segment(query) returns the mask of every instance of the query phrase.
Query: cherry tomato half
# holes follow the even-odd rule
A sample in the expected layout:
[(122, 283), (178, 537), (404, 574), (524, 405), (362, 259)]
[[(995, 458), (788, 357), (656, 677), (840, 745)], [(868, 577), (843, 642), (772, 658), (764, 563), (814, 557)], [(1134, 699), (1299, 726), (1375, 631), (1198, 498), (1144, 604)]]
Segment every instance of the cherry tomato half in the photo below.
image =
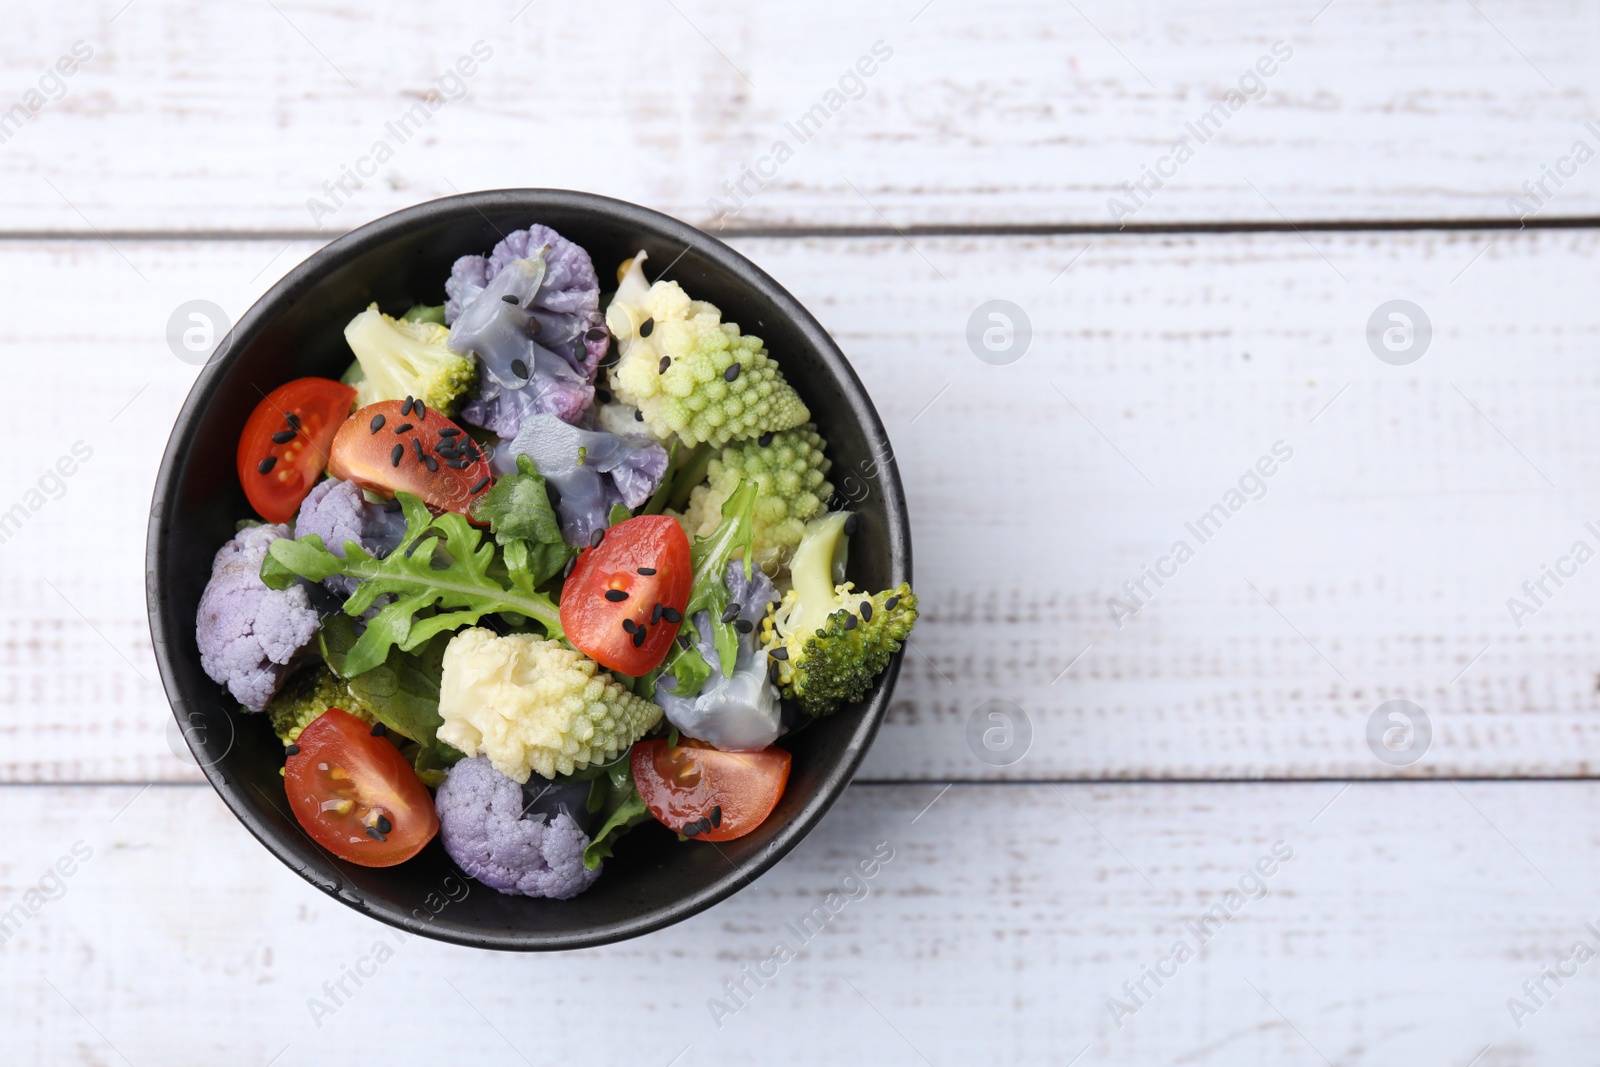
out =
[(368, 724), (335, 707), (306, 726), (297, 740), (298, 750), (286, 759), (285, 789), (292, 808), (300, 824), (315, 841), (340, 858), (364, 867), (393, 867), (417, 854), (437, 833), (439, 826), (433, 800), (411, 766), (390, 741), (372, 735)]
[(388, 497), (401, 490), (417, 496), (436, 511), (467, 512), (472, 502), (489, 489), (492, 479), (490, 467), (479, 446), (452, 420), (419, 404), (409, 405), (404, 401), (381, 401), (358, 410), (341, 426), (333, 440), (328, 473)]
[(694, 838), (718, 842), (737, 838), (754, 830), (769, 816), (784, 792), (791, 765), (791, 753), (773, 746), (756, 752), (724, 752), (697, 740), (686, 740), (675, 747), (660, 739), (635, 744), (629, 761), (640, 795), (655, 818), (671, 829)]
[(635, 677), (646, 673), (662, 663), (683, 620), (693, 578), (688, 539), (677, 521), (667, 516), (653, 515), (631, 518), (609, 529), (600, 544), (582, 551), (561, 591), (560, 616), (568, 640), (578, 649), (607, 668)]
[(330, 379), (309, 377), (294, 380), (272, 391), (257, 405), (240, 435), (237, 458), (238, 474), (250, 505), (268, 522), (283, 523), (294, 519), (301, 503), (328, 465), (330, 446), (341, 424), (345, 421), (355, 397), (354, 389)]

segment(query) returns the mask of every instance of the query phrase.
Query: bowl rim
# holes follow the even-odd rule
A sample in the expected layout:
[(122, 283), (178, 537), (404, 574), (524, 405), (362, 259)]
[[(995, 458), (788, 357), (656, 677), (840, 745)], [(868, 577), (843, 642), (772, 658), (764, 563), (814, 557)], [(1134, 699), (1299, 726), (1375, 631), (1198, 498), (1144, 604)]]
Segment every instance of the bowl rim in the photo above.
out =
[[(384, 215), (334, 239), (289, 270), (242, 315), (197, 377), (175, 421), (154, 484), (145, 555), (147, 619), (164, 692), (181, 727), (178, 706), (183, 702), (176, 661), (194, 653), (166, 637), (193, 622), (170, 619), (158, 586), (167, 561), (168, 502), (175, 496), (188, 440), (239, 353), (283, 308), (334, 268), (387, 241), (409, 226), (475, 213), (488, 220), (488, 211), (523, 211), (531, 218), (549, 209), (604, 215), (690, 249), (740, 279), (796, 327), (839, 383), (873, 456), (887, 456), (875, 475), (884, 502), (892, 584), (911, 581), (912, 560), (909, 516), (892, 445), (866, 390), (842, 351), (812, 314), (763, 270), (712, 234), (653, 209), (593, 193), (549, 188), (481, 190), (430, 200)], [(328, 878), (281, 844), (279, 830), (256, 815), (239, 783), (228, 781), (218, 766), (195, 753), (210, 785), (245, 828), (282, 863), (317, 888), (350, 907), (388, 925), (435, 940), (490, 950), (539, 951), (593, 947), (640, 936), (687, 919), (732, 895), (771, 868), (809, 834), (849, 784), (881, 726), (904, 654), (903, 650), (893, 657), (868, 699), (841, 758), (824, 771), (816, 792), (763, 850), (731, 865), (726, 873), (695, 892), (643, 910), (623, 921), (572, 931), (493, 931), (453, 924), (442, 915), (424, 920), (384, 900), (369, 900), (337, 878)]]

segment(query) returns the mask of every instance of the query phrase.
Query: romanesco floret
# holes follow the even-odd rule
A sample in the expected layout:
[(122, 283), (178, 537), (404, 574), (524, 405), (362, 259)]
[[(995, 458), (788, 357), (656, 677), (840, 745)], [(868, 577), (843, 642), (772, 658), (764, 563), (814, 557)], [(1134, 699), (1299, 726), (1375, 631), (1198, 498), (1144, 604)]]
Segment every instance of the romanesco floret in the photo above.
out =
[(297, 672), (289, 678), (265, 709), (274, 732), (285, 745), (295, 743), (303, 729), (331, 708), (339, 708), (370, 724), (377, 721), (370, 711), (352, 695), (346, 683), (333, 674), (323, 663), (319, 663)]
[(807, 522), (823, 510), (833, 488), (825, 478), (832, 464), (824, 454), (825, 442), (811, 424), (797, 428), (730, 444), (709, 462), (707, 485), (694, 488), (683, 523), (691, 536), (709, 536), (721, 522), (721, 506), (746, 478), (758, 486), (754, 515), (753, 562), (770, 574), (775, 573), (799, 544)]
[(611, 388), (620, 401), (638, 407), (651, 434), (664, 441), (675, 435), (690, 448), (704, 441), (719, 447), (730, 441), (800, 426), (811, 419), (808, 410), (756, 336), (743, 335), (736, 324), (722, 321), (721, 312), (711, 303), (691, 300), (676, 281), (645, 282), (642, 266), (646, 253), (640, 252), (631, 262), (606, 313), (606, 324), (617, 340), (621, 356), (610, 372)]
[(449, 329), (434, 322), (390, 318), (380, 312), (375, 303), (345, 326), (345, 337), (358, 362), (361, 376), (350, 382), (357, 391), (358, 408), (383, 400), (400, 400), (414, 396), (445, 416), (452, 416), (477, 380), (477, 367), (472, 357), (448, 349)]
[(542, 640), (526, 634), (499, 635), (477, 626), (457, 633), (444, 653), (439, 708), (443, 723), (436, 736), (468, 755), (487, 755), (494, 769), (521, 784), (534, 772), (548, 778), (612, 760), (658, 722), (662, 708), (627, 691), (595, 662), (557, 641)]
[(830, 715), (843, 703), (860, 700), (868, 693), (894, 653), (901, 648), (917, 617), (917, 600), (907, 584), (872, 595), (856, 592), (851, 582), (837, 582), (842, 577), (845, 530), (850, 514), (836, 511), (810, 522), (790, 566), (793, 587), (763, 623), (762, 644), (778, 663), (778, 682), (784, 696), (797, 701), (809, 715)]

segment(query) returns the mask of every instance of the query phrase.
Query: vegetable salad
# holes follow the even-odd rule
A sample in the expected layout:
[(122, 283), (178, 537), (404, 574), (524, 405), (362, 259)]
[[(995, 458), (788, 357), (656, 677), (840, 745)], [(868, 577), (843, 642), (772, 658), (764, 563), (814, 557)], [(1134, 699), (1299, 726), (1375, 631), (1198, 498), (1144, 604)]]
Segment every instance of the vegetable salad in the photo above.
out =
[(565, 899), (589, 889), (629, 829), (654, 819), (692, 846), (746, 835), (772, 816), (792, 766), (783, 737), (864, 697), (913, 627), (918, 604), (909, 587), (861, 592), (844, 578), (855, 515), (830, 508), (829, 457), (807, 407), (762, 342), (669, 279), (648, 280), (644, 251), (615, 267), (616, 289), (605, 297), (589, 253), (549, 228), (536, 224), (453, 264), (440, 305), (416, 305), (395, 318), (377, 306), (352, 308), (343, 333), (354, 359), (341, 379), (299, 378), (266, 395), (240, 432), (237, 472), (254, 513), (216, 555), (195, 631), (204, 670), (249, 713), (260, 713), (284, 744), (288, 806), (311, 838), (345, 861), (376, 867), (405, 863), (436, 837), (463, 871), (502, 893)]

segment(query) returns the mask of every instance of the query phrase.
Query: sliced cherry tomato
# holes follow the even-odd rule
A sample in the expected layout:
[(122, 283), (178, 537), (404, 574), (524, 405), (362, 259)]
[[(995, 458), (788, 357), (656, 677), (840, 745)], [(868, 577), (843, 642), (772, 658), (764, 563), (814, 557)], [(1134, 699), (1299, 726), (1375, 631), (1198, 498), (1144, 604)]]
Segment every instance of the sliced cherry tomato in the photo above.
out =
[(267, 522), (284, 523), (294, 519), (302, 502), (328, 464), (331, 443), (354, 402), (355, 390), (335, 380), (311, 377), (294, 380), (272, 391), (257, 405), (240, 436), (237, 459), (238, 474), (250, 504)]
[(333, 441), (328, 473), (388, 497), (401, 490), (416, 495), (436, 511), (467, 512), (472, 502), (486, 491), (492, 482), (491, 469), (479, 446), (454, 421), (418, 403), (413, 405), (403, 401), (381, 401), (358, 410), (340, 427)]
[(663, 514), (631, 518), (609, 529), (600, 544), (582, 551), (561, 591), (560, 615), (567, 639), (578, 649), (607, 668), (632, 676), (644, 675), (662, 662), (677, 634), (690, 593), (693, 578), (688, 539), (677, 521)]
[(285, 791), (299, 823), (315, 841), (340, 858), (362, 866), (387, 868), (415, 856), (437, 833), (439, 825), (432, 799), (408, 761), (385, 738), (372, 736), (369, 725), (337, 708), (327, 711), (304, 728), (297, 741), (298, 751), (286, 758)]
[(630, 759), (634, 781), (644, 802), (658, 821), (685, 836), (717, 842), (733, 839), (751, 832), (769, 816), (784, 792), (791, 765), (791, 753), (773, 746), (756, 752), (725, 752), (693, 739), (674, 746), (660, 739), (635, 744)]

